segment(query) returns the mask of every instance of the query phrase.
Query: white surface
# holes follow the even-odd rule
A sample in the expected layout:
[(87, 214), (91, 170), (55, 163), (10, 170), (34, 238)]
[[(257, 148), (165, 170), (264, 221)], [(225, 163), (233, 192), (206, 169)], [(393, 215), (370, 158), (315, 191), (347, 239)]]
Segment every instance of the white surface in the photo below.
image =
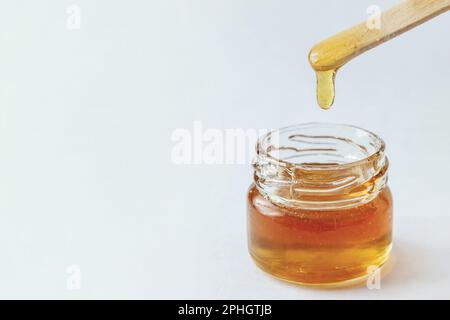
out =
[[(356, 59), (338, 73), (336, 105), (327, 113), (316, 107), (314, 77), (306, 58), (309, 48), (319, 40), (366, 18), (366, 9), (374, 1), (358, 0), (336, 1), (252, 0), (50, 1), (2, 1), (0, 7), (0, 202), (0, 298), (180, 298), (357, 299), (450, 298), (450, 199), (449, 42), (450, 15), (444, 15)], [(395, 241), (396, 265), (391, 275), (383, 280), (381, 291), (362, 288), (329, 291), (305, 289), (274, 280), (259, 271), (248, 257), (246, 245), (245, 195), (252, 176), (249, 165), (174, 165), (171, 161), (171, 133), (177, 128), (191, 129), (195, 120), (201, 120), (206, 128), (274, 128), (301, 122), (324, 121), (355, 124), (374, 131), (385, 139), (391, 163), (390, 183), (395, 199)], [(77, 3), (82, 11), (81, 30), (66, 29), (66, 6)], [(81, 290), (66, 289), (66, 268), (74, 263), (81, 268)], [(376, 1), (383, 10), (396, 1)]]

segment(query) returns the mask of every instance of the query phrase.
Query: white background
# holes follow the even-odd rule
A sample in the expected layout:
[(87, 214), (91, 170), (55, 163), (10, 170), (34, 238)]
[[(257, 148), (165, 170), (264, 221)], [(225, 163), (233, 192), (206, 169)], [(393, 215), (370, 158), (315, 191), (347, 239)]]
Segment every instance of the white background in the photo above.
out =
[[(315, 79), (306, 58), (310, 47), (327, 36), (367, 18), (366, 8), (373, 3), (385, 9), (397, 2), (390, 0), (303, 1), (289, 0), (149, 0), (111, 1), (101, 0), (45, 1), (1, 0), (0, 11), (0, 298), (180, 298), (357, 299), (450, 298), (450, 209), (449, 40), (450, 16), (445, 14), (354, 60), (338, 73), (336, 105), (329, 111), (320, 111), (315, 102)], [(171, 162), (172, 134), (177, 127), (192, 130), (194, 120), (200, 120), (205, 128), (242, 128), (247, 129), (274, 128), (303, 122), (322, 121), (354, 124), (372, 130), (385, 139), (390, 160), (390, 183), (395, 199), (395, 266), (390, 275), (382, 280), (381, 290), (369, 290), (364, 287), (340, 290), (315, 290), (302, 288), (274, 280), (257, 269), (247, 254), (245, 197), (252, 178), (250, 165), (176, 165)], [(81, 8), (81, 30), (68, 30), (66, 7), (74, 3)], [(81, 290), (68, 290), (66, 268), (72, 264), (81, 267)]]

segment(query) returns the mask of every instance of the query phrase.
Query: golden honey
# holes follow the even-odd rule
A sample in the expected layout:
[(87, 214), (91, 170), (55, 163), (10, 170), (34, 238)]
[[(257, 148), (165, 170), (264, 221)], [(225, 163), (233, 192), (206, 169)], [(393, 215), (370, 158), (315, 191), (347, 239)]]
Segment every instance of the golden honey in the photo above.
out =
[(367, 276), (369, 271), (382, 266), (389, 257), (392, 240), (392, 195), (386, 183), (388, 163), (384, 153), (384, 143), (375, 135), (365, 130), (350, 126), (326, 124), (306, 124), (287, 128), (268, 134), (258, 142), (254, 183), (249, 189), (247, 202), (248, 236), (249, 252), (258, 266), (273, 276), (295, 283), (326, 286), (344, 285)]
[(332, 105), (334, 101), (335, 95), (335, 80), (336, 70), (331, 70), (327, 71), (316, 71), (317, 87), (317, 101), (319, 105), (322, 109), (329, 109)]

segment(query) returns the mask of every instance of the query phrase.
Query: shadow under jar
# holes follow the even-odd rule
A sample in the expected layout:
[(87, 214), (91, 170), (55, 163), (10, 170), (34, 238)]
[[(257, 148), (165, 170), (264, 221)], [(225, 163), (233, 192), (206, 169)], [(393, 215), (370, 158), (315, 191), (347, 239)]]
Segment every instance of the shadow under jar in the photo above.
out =
[(366, 130), (348, 125), (312, 123), (283, 128), (269, 133), (258, 141), (254, 163), (254, 182), (248, 191), (248, 238), (249, 252), (259, 267), (277, 278), (301, 284), (327, 286), (344, 286), (360, 281), (376, 268), (380, 267), (388, 260), (392, 241), (392, 196), (387, 184), (388, 162), (384, 152), (385, 144), (378, 136)]

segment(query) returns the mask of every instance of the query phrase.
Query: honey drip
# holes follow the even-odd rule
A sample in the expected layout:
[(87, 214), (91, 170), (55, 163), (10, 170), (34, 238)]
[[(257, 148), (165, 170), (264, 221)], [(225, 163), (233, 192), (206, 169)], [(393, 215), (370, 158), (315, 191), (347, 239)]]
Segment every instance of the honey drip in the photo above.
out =
[(320, 71), (316, 72), (317, 82), (317, 99), (319, 106), (323, 109), (329, 109), (332, 105), (334, 101), (335, 93), (335, 78), (336, 70), (330, 70), (328, 71)]

